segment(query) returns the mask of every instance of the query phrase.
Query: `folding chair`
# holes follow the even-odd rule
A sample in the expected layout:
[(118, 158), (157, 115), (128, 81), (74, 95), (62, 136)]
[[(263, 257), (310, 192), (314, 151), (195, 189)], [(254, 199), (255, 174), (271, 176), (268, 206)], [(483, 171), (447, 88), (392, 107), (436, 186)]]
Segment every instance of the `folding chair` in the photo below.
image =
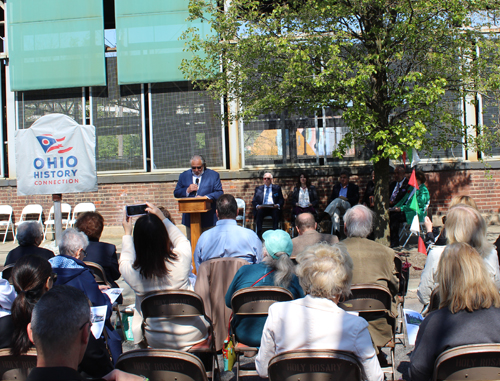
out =
[(22, 381), (26, 380), (28, 375), (32, 369), (36, 367), (37, 354), (35, 349), (31, 349), (25, 354), (18, 356), (14, 356), (10, 354), (10, 348), (6, 348), (4, 349), (0, 349), (0, 380), (11, 380)]
[(500, 380), (500, 344), (474, 344), (455, 347), (444, 352), (437, 358), (434, 368), (433, 381), (442, 380)]
[[(111, 288), (113, 287), (111, 283), (107, 280), (103, 267), (98, 264), (94, 262), (84, 261), (85, 265), (89, 268), (93, 275), (96, 282), (100, 285), (105, 285)], [(122, 331), (122, 335), (124, 338), (126, 337), (119, 307), (118, 303), (114, 302), (112, 306), (114, 312), (116, 312), (120, 325)]]
[(0, 218), (2, 218), (2, 220), (0, 220), (0, 228), (1, 228), (5, 227), (3, 243), (5, 243), (8, 232), (10, 226), (12, 233), (12, 237), (14, 237), (14, 225), (12, 219), (13, 208), (9, 205), (0, 205)]
[(89, 202), (90, 203), (81, 203), (77, 204), (73, 210), (73, 214), (71, 219), (70, 222), (70, 227), (74, 227), (74, 225), (79, 214), (85, 212), (89, 211), (91, 212), (95, 212), (96, 208), (94, 204)]
[[(266, 216), (263, 218), (263, 222), (262, 227), (263, 231), (273, 229), (273, 223), (272, 216)], [(278, 222), (278, 229), (281, 229), (282, 227), (281, 222), (281, 218)], [(257, 226), (256, 222), (254, 223), (255, 227), (255, 231), (257, 234)]]
[(12, 283), (12, 272), (14, 265), (15, 264), (10, 264), (6, 266), (5, 266), (2, 271), (2, 279), (8, 280), (11, 285)]
[(340, 380), (360, 381), (364, 379), (364, 370), (362, 365), (356, 356), (351, 352), (336, 350), (299, 350), (284, 352), (275, 356), (270, 360), (268, 371), (269, 381), (294, 381), (298, 380), (313, 381)]
[(406, 322), (404, 316), (404, 307), (405, 297), (407, 293), (408, 288), (409, 276), (409, 268), (403, 272), (403, 263), (402, 259), (399, 255), (395, 255), (394, 259), (395, 267), (397, 272), (397, 276), (399, 280), (399, 293), (395, 296), (397, 301), (398, 315), (396, 322), (396, 327), (398, 332), (396, 334), (396, 339), (400, 340), (404, 347), (406, 347), (407, 332), (406, 327)]
[(237, 205), (239, 210), (242, 211), (242, 215), (237, 215), (236, 219), (237, 223), (239, 221), (241, 221), (242, 225), (242, 227), (246, 227), (246, 204), (244, 200), (240, 198), (236, 198)]
[[(231, 300), (231, 305), (234, 315), (242, 317), (248, 317), (267, 316), (269, 307), (276, 302), (287, 301), (293, 300), (293, 295), (286, 288), (271, 286), (257, 286), (244, 288), (234, 293)], [(237, 335), (233, 333), (234, 348), (237, 360), (236, 363), (236, 380), (238, 381), (240, 377), (249, 376), (255, 376), (259, 374), (254, 370), (241, 370), (240, 357), (245, 352), (252, 352), (257, 354), (259, 347), (250, 347), (238, 341)]]
[(169, 381), (173, 380), (182, 381), (208, 381), (207, 375), (204, 366), (200, 359), (193, 355), (185, 352), (162, 349), (135, 349), (122, 354), (116, 363), (115, 368), (126, 372), (145, 377), (151, 381)]
[(383, 372), (391, 374), (392, 380), (394, 380), (395, 374), (395, 335), (396, 319), (391, 312), (392, 295), (387, 287), (374, 284), (359, 284), (351, 286), (351, 291), (352, 295), (346, 300), (338, 304), (340, 308), (349, 311), (358, 312), (359, 316), (369, 320), (371, 316), (383, 313), (388, 323), (392, 328), (392, 338), (383, 348), (389, 348), (390, 352), (391, 362), (389, 366), (382, 368)]
[[(42, 218), (43, 208), (41, 205), (37, 204), (32, 204), (25, 206), (22, 211), (19, 221), (15, 224), (16, 230), (18, 226), (24, 222), (29, 220), (33, 220), (38, 222), (42, 225)], [(14, 242), (17, 238), (17, 229), (16, 231), (16, 235), (14, 238)]]
[(215, 347), (212, 321), (205, 315), (203, 301), (200, 296), (194, 292), (186, 290), (165, 290), (163, 291), (151, 292), (146, 295), (141, 304), (141, 308), (143, 319), (142, 329), (145, 340), (147, 342), (145, 332), (148, 326), (148, 319), (153, 318), (188, 318), (198, 316), (204, 318), (209, 324), (208, 338), (204, 341), (193, 346), (188, 352), (193, 353), (210, 353), (212, 356), (212, 371), (207, 371), (207, 377), (214, 380), (218, 371), (217, 353)]
[[(68, 228), (71, 216), (71, 205), (67, 203), (61, 203), (62, 226), (63, 230)], [(49, 225), (52, 229), (52, 234), (54, 234), (55, 228), (55, 210), (53, 205), (50, 209), (48, 218), (44, 223), (45, 227), (44, 232), (43, 241), (45, 241)]]

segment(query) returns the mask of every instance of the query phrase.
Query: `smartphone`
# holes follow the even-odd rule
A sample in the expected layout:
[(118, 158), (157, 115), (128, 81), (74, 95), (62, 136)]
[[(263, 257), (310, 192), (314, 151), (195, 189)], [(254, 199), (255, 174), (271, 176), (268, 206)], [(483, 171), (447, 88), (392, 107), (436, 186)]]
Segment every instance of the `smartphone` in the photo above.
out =
[(145, 204), (141, 204), (137, 205), (130, 205), (126, 206), (126, 214), (128, 217), (144, 215), (147, 214), (146, 209), (148, 206)]

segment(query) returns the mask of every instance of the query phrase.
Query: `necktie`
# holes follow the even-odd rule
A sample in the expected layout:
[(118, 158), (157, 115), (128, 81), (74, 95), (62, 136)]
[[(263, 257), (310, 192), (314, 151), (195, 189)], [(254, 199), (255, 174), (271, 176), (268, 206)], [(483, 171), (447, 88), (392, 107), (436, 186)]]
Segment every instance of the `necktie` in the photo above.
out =
[(400, 187), (400, 183), (398, 182), (391, 196), (390, 200), (392, 203), (395, 199), (399, 191)]
[(269, 193), (269, 188), (271, 187), (266, 187), (264, 198), (263, 204), (267, 204), (268, 197)]
[[(199, 178), (196, 178), (195, 183), (197, 185), (199, 185)], [(195, 197), (197, 194), (197, 190), (195, 193)]]

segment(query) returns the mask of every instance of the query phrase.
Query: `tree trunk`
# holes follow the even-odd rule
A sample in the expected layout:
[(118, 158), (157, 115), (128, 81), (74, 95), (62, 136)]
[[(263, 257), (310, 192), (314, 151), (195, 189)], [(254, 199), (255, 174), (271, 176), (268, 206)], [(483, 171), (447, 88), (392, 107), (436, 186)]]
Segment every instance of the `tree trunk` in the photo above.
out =
[(375, 191), (374, 195), (375, 201), (375, 210), (374, 233), (376, 241), (385, 245), (389, 245), (389, 215), (387, 210), (389, 203), (390, 196), (389, 193), (389, 185), (391, 178), (389, 163), (389, 158), (385, 159), (381, 159), (376, 163), (374, 163), (375, 179)]

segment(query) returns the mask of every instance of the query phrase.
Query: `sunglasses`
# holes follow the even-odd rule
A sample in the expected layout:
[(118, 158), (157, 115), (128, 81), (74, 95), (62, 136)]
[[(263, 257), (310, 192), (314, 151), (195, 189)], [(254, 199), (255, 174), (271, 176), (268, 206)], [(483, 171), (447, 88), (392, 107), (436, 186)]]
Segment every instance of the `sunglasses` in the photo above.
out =
[(197, 169), (199, 170), (203, 168), (202, 166), (194, 166), (190, 167), (194, 170)]

